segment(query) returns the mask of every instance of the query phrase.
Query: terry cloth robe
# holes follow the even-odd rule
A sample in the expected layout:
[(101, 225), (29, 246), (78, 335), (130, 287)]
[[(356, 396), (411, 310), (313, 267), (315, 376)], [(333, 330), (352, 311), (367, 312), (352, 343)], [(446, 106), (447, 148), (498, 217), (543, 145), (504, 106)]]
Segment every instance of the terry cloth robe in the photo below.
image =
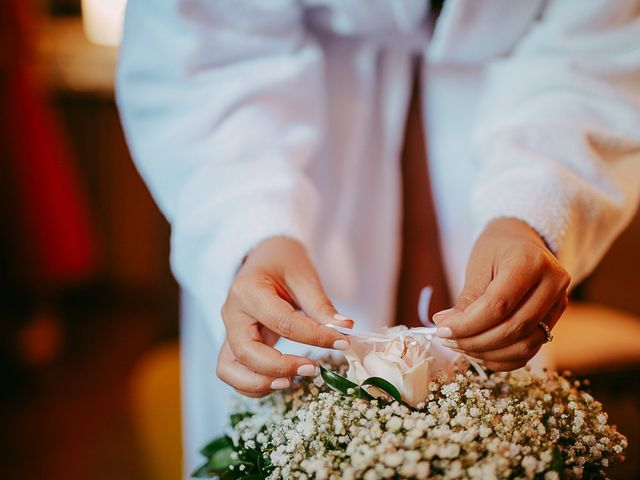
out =
[[(422, 94), (430, 173), (449, 288), (454, 299), (462, 286), (466, 262), (474, 239), (486, 223), (502, 215), (522, 219), (540, 233), (576, 282), (589, 273), (632, 217), (640, 192), (640, 0), (447, 0), (436, 22), (426, 1), (408, 0), (129, 0), (117, 81), (117, 97), (132, 154), (154, 197), (172, 225), (172, 268), (184, 291), (182, 327), (182, 370), (186, 472), (199, 461), (196, 450), (223, 428), (231, 389), (215, 378), (216, 355), (226, 333), (219, 312), (241, 260), (260, 241), (276, 234), (297, 238), (306, 244), (335, 306), (367, 329), (392, 324), (399, 255), (400, 203), (399, 158), (411, 82), (411, 60), (416, 51), (423, 55)], [(282, 349), (300, 352), (309, 348), (284, 343)]]

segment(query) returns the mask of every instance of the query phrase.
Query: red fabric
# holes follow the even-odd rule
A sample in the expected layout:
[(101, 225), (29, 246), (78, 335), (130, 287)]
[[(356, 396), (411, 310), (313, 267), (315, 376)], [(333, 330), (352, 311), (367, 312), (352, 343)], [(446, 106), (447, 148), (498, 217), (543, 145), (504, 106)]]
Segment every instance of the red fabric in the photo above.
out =
[(4, 119), (0, 132), (0, 165), (1, 185), (0, 198), (3, 223), (0, 227), (6, 246), (10, 249), (11, 261), (18, 276), (27, 282), (45, 286), (80, 279), (92, 271), (96, 262), (96, 243), (89, 219), (88, 206), (52, 113), (42, 92), (28, 69), (28, 52), (29, 12), (24, 0), (4, 0), (0, 5), (0, 44), (5, 49), (0, 55), (0, 70), (3, 78), (0, 87), (0, 108)]

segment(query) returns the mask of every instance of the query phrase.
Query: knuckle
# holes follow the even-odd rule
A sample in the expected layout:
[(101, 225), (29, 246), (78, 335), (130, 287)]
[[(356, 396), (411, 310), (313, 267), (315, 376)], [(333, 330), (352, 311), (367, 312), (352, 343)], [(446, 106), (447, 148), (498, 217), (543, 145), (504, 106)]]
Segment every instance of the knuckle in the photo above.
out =
[(228, 317), (228, 303), (226, 300), (225, 302), (220, 309), (220, 317), (224, 320), (226, 320)]
[(324, 299), (315, 307), (315, 312), (320, 315), (332, 316), (334, 314), (335, 310), (333, 306), (328, 300)]
[(229, 299), (238, 299), (242, 298), (244, 293), (246, 290), (246, 285), (247, 281), (246, 281), (244, 276), (238, 276), (232, 284), (229, 291)]
[(539, 249), (535, 249), (526, 252), (523, 256), (523, 265), (529, 268), (536, 270), (542, 270), (548, 266), (547, 258), (543, 251)]
[(505, 297), (501, 296), (497, 296), (492, 298), (489, 306), (490, 310), (495, 316), (499, 318), (503, 318), (508, 311), (509, 303)]
[(292, 369), (288, 362), (285, 359), (283, 355), (280, 362), (273, 372), (273, 377), (279, 378), (291, 376), (291, 371)]
[(293, 325), (290, 313), (283, 313), (278, 316), (275, 321), (275, 326), (276, 332), (281, 336), (286, 338), (290, 338), (293, 332)]
[(571, 277), (569, 273), (562, 269), (559, 275), (559, 281), (560, 287), (563, 292), (567, 290), (570, 285), (571, 281)]
[(456, 304), (456, 305), (460, 305), (464, 308), (465, 308), (469, 305), (470, 305), (475, 301), (476, 297), (467, 292), (462, 292), (458, 297)]
[(560, 264), (556, 263), (552, 267), (548, 275), (548, 277), (552, 283), (557, 289), (558, 293), (566, 291), (570, 285), (571, 279), (570, 275), (566, 271)]
[(230, 384), (228, 380), (227, 371), (226, 367), (223, 362), (218, 362), (218, 363), (216, 367), (216, 374), (218, 378), (222, 381), (227, 384)]
[(242, 364), (246, 364), (250, 360), (251, 356), (251, 349), (244, 343), (243, 343), (235, 347), (234, 353), (236, 360)]
[(518, 339), (523, 337), (526, 331), (527, 322), (519, 321), (510, 321), (510, 328), (509, 337), (513, 339)]

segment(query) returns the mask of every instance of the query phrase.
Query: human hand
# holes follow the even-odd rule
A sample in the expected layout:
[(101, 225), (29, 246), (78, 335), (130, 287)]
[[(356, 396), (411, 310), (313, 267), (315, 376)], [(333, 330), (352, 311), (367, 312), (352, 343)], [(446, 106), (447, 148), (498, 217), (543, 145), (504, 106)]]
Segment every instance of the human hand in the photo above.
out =
[(319, 278), (302, 244), (295, 240), (284, 237), (275, 237), (264, 240), (250, 253), (233, 282), (221, 312), (227, 332), (227, 338), (218, 355), (217, 374), (220, 379), (245, 395), (257, 397), (290, 386), (290, 378), (296, 375), (313, 376), (316, 371), (315, 362), (302, 356), (282, 354), (273, 347), (280, 337), (315, 346), (344, 350), (350, 345), (345, 335), (323, 325), (332, 323), (351, 328), (353, 321), (337, 313), (324, 291)]
[(451, 348), (475, 358), (491, 370), (513, 370), (524, 366), (538, 351), (547, 338), (539, 323), (543, 321), (551, 330), (567, 306), (567, 289), (570, 283), (569, 275), (549, 250), (540, 236), (528, 224), (513, 218), (501, 218), (490, 223), (475, 243), (467, 267), (465, 285), (454, 307), (434, 315), (433, 320), (439, 326), (436, 335), (446, 339), (443, 343)]

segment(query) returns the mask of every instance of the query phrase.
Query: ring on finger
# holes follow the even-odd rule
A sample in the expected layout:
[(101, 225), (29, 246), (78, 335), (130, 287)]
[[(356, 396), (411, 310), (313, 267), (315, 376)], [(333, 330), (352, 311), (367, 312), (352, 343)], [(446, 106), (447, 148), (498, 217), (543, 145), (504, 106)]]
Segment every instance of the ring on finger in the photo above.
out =
[(549, 327), (546, 323), (542, 322), (540, 322), (536, 325), (538, 326), (542, 329), (545, 335), (545, 339), (543, 343), (544, 344), (551, 342), (553, 340), (553, 336)]

